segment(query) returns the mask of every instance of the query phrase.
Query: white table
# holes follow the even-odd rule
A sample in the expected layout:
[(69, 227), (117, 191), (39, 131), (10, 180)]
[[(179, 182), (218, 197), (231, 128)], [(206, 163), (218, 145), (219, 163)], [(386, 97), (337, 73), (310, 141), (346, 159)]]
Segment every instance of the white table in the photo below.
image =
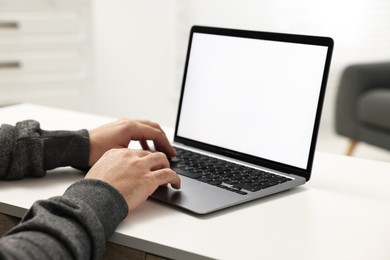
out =
[[(315, 156), (312, 179), (303, 186), (289, 191), (205, 216), (198, 216), (149, 200), (127, 217), (117, 229), (109, 241), (162, 256), (177, 259), (316, 259), (373, 259), (377, 260), (390, 259), (390, 163), (359, 159), (317, 152)], [(69, 185), (83, 176), (71, 168), (62, 168), (50, 172), (43, 178), (4, 182), (0, 180), (0, 212), (20, 217), (31, 206), (34, 201), (62, 194)], [(71, 129), (90, 128), (109, 122), (111, 118), (26, 104), (0, 108), (0, 122), (13, 124), (23, 119), (32, 118), (40, 121), (43, 129)]]

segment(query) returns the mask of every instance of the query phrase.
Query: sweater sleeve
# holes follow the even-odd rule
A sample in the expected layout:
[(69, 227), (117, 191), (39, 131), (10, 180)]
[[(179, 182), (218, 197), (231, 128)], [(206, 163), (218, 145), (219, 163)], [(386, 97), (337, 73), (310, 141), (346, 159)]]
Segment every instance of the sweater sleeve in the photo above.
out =
[(0, 179), (19, 179), (28, 176), (39, 177), (45, 175), (46, 170), (64, 166), (71, 166), (77, 168), (88, 168), (89, 148), (89, 138), (88, 131), (84, 129), (77, 131), (46, 131), (41, 129), (39, 122), (32, 120), (27, 120), (18, 123), (14, 126), (3, 124), (0, 128)]
[(0, 239), (0, 259), (99, 259), (104, 252), (105, 244), (105, 240), (111, 235), (122, 220), (126, 217), (128, 209), (126, 202), (122, 195), (114, 188), (107, 183), (99, 180), (85, 179), (77, 182), (69, 187), (66, 191), (63, 196), (51, 198), (47, 200), (39, 201), (34, 204), (26, 214), (21, 223), (9, 231), (4, 237)]

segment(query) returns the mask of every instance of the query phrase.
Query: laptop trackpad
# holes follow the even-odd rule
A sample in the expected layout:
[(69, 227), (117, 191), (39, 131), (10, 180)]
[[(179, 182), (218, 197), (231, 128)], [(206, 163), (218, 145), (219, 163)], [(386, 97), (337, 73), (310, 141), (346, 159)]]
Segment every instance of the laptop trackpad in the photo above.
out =
[(230, 205), (234, 205), (243, 200), (245, 195), (242, 195), (213, 186), (181, 175), (181, 190), (176, 190), (167, 186), (161, 186), (153, 193), (151, 197), (179, 207), (184, 208), (198, 214), (205, 214), (216, 210), (216, 208), (224, 208)]

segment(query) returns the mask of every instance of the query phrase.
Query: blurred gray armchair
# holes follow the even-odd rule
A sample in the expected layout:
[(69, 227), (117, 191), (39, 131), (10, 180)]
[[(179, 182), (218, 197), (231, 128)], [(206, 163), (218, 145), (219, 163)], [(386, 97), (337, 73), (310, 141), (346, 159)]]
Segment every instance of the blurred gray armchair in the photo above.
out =
[(383, 63), (375, 63), (351, 65), (345, 69), (342, 75), (336, 99), (335, 122), (335, 127), (337, 133), (350, 139), (350, 144), (346, 152), (347, 156), (352, 154), (358, 142), (363, 142), (390, 150), (390, 61)]

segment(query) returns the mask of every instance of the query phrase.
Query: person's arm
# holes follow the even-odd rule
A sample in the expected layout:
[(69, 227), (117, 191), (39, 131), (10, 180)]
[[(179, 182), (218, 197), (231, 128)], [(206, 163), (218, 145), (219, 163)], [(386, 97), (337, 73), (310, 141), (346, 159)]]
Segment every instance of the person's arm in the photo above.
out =
[[(62, 196), (36, 202), (27, 213), (20, 224), (7, 233), (0, 241), (0, 259), (51, 259), (64, 258), (86, 259), (90, 258), (98, 259), (102, 256), (105, 241), (113, 232), (123, 218), (147, 199), (158, 186), (170, 183), (175, 188), (180, 188), (180, 180), (176, 173), (169, 168), (169, 163), (166, 156), (174, 156), (175, 152), (169, 143), (160, 127), (156, 124), (146, 121), (119, 120), (89, 131), (90, 140), (81, 147), (83, 151), (90, 149), (88, 161), (91, 168), (84, 179), (73, 184)], [(163, 152), (135, 151), (126, 148), (131, 140), (138, 140), (144, 149), (149, 149), (145, 140), (154, 140), (156, 149)], [(69, 146), (68, 149), (73, 148), (78, 146)], [(77, 149), (72, 152), (77, 154)]]
[(102, 255), (105, 249), (105, 240), (112, 234), (115, 229), (127, 214), (128, 210), (127, 205), (125, 200), (117, 190), (105, 182), (98, 180), (81, 180), (69, 187), (63, 196), (56, 197), (36, 202), (30, 209), (24, 217), (21, 223), (7, 233), (4, 237), (0, 238), (0, 259), (99, 259)]
[(28, 176), (40, 177), (45, 175), (46, 170), (62, 166), (70, 166), (78, 168), (87, 168), (89, 157), (89, 136), (87, 130), (71, 131), (46, 131), (41, 129), (39, 122), (32, 120), (27, 120), (19, 122), (14, 126), (3, 124), (0, 128), (0, 179), (9, 180), (22, 178)]
[(135, 209), (147, 199), (158, 186), (170, 183), (175, 188), (180, 188), (180, 180), (176, 173), (169, 168), (169, 163), (166, 156), (162, 153), (153, 153), (146, 151), (134, 151), (122, 148), (109, 150), (91, 169), (83, 180), (77, 182), (68, 188), (64, 195), (46, 200), (36, 202), (27, 213), (20, 224), (7, 233), (0, 241), (0, 259), (99, 259), (103, 254), (106, 240), (114, 231), (117, 226), (129, 212)]
[(46, 170), (64, 166), (70, 166), (82, 169), (87, 169), (95, 164), (98, 159), (108, 150), (114, 148), (127, 148), (131, 141), (138, 141), (144, 150), (150, 150), (146, 140), (152, 140), (156, 150), (164, 153), (168, 156), (174, 156), (176, 152), (169, 143), (167, 138), (159, 125), (153, 122), (142, 120), (136, 120), (120, 119), (88, 131), (84, 129), (77, 131), (51, 131), (41, 130), (39, 122), (32, 120), (26, 120), (18, 123), (14, 126), (3, 124), (0, 128), (0, 178), (5, 180), (18, 179), (28, 176), (40, 177), (45, 175)]

